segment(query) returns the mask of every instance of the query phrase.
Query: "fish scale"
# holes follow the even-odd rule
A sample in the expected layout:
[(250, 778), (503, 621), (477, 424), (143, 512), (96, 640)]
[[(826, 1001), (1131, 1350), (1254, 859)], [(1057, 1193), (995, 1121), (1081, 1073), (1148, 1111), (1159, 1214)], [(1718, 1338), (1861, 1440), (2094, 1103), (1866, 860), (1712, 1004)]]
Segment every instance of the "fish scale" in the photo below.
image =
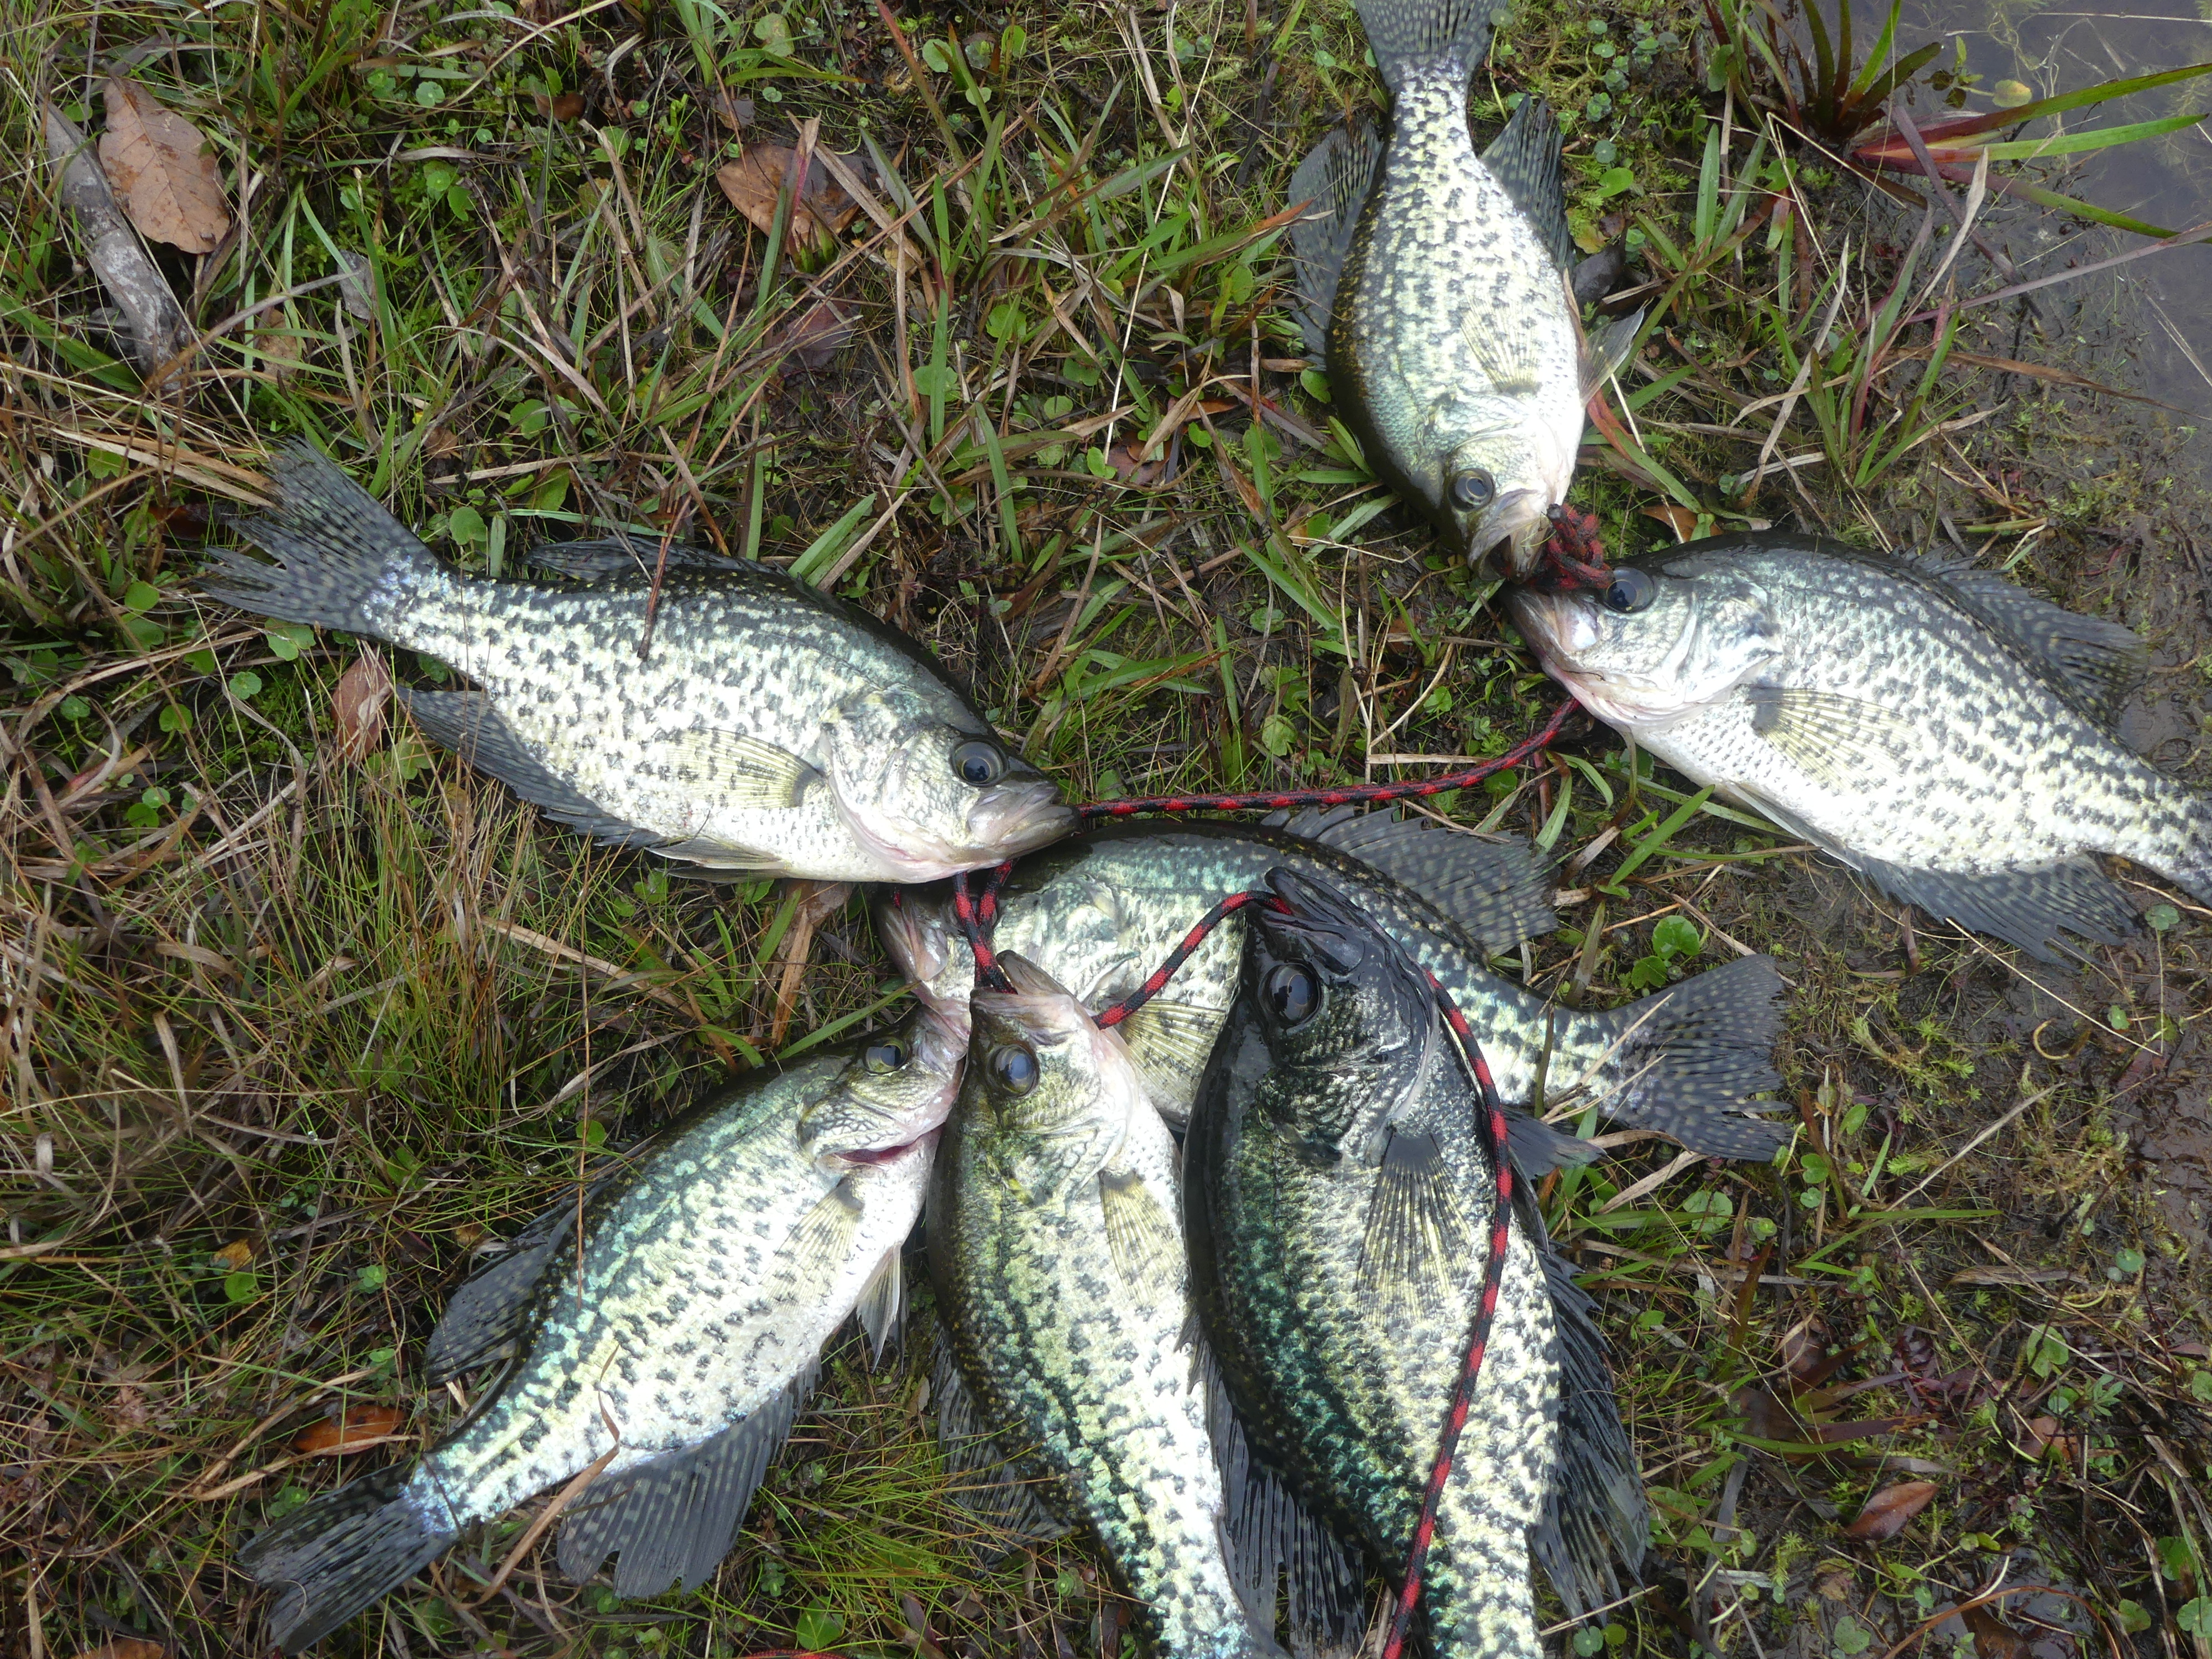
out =
[[(1206, 1370), (1192, 1341), (1173, 1142), (1113, 1034), (1099, 1031), (1066, 992), (1015, 956), (1004, 963), (1019, 994), (976, 994), (971, 1060), (930, 1188), (929, 1263), (962, 1387), (1003, 1460), (1001, 1478), (1030, 1482), (1049, 1513), (1093, 1536), (1118, 1582), (1137, 1603), (1137, 1623), (1164, 1659), (1281, 1659), (1241, 1602), (1226, 1552), (1225, 1495), (1207, 1418)], [(1035, 1068), (1030, 1088), (1014, 1089), (998, 1071), (1000, 1056), (1017, 1053)]]
[(755, 1486), (809, 1391), (821, 1347), (857, 1308), (879, 1345), (897, 1308), (898, 1252), (919, 1215), (939, 1126), (950, 1108), (966, 1034), (965, 1005), (926, 1007), (898, 1038), (814, 1054), (779, 1073), (756, 1072), (690, 1115), (623, 1169), (524, 1230), (503, 1260), (458, 1291), (430, 1343), (427, 1370), (440, 1381), (516, 1354), (465, 1419), (409, 1469), (387, 1470), (325, 1494), (255, 1538), (238, 1559), (259, 1582), (283, 1589), (272, 1616), (271, 1640), (292, 1649), (310, 1644), (434, 1559), (464, 1529), (606, 1461), (563, 1519), (558, 1562), (572, 1578), (590, 1578), (613, 1552), (617, 1594), (632, 1597), (700, 1583), (726, 1554)]
[[(1485, 1279), (1497, 1174), (1479, 1126), (1483, 1107), (1419, 969), (1340, 890), (1278, 870), (1268, 883), (1288, 911), (1256, 906), (1246, 936), (1239, 997), (1202, 1088), (1186, 1146), (1186, 1199), (1195, 1299), (1252, 1443), (1304, 1497), (1363, 1541), (1371, 1561), (1395, 1571), (1412, 1543)], [(1610, 1514), (1601, 1527), (1632, 1566), (1643, 1551), (1641, 1499), (1604, 1491), (1610, 1481), (1636, 1482), (1601, 1361), (1590, 1364), (1585, 1300), (1557, 1285), (1540, 1251), (1540, 1224), (1512, 1211), (1495, 1311), (1456, 1455), (1440, 1498), (1419, 1601), (1441, 1659), (1535, 1659), (1540, 1653), (1529, 1566), (1533, 1541), (1571, 1609), (1589, 1605), (1607, 1586), (1590, 1562), (1545, 1543), (1568, 1511)], [(1304, 975), (1310, 1014), (1275, 998), (1282, 973)], [(1584, 1444), (1571, 1458), (1561, 1441), (1571, 1391)]]
[(2212, 810), (2203, 795), (2155, 769), (2118, 738), (2117, 717), (2145, 660), (2142, 641), (2116, 624), (2067, 612), (1990, 573), (1942, 561), (1899, 557), (1786, 534), (1713, 538), (1622, 562), (1609, 594), (1516, 592), (1510, 600), (1518, 625), (1547, 668), (1590, 710), (1661, 760), (1855, 866), (1894, 896), (2050, 958), (2061, 930), (2112, 943), (2133, 928), (2134, 908), (2090, 860), (2100, 852), (2132, 859), (2204, 896), (2212, 896)]
[(477, 682), (475, 690), (398, 692), (426, 733), (498, 777), (557, 820), (610, 841), (730, 872), (847, 880), (921, 880), (994, 862), (1066, 834), (1076, 818), (1038, 772), (1010, 753), (927, 651), (863, 613), (769, 567), (678, 550), (659, 585), (599, 544), (545, 559), (599, 585), (574, 589), (507, 579), (465, 579), (441, 561), (325, 457), (301, 445), (272, 458), (274, 507), (243, 527), (277, 564), (218, 548), (199, 586), (212, 597), (262, 614), (365, 634), (447, 661)]

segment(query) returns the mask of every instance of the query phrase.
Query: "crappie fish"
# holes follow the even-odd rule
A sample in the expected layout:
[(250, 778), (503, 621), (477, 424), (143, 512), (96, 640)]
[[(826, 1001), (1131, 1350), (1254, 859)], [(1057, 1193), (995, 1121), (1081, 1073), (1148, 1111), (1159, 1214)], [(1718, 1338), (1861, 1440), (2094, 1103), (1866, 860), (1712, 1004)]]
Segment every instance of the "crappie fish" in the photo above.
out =
[[(1407, 1559), (1483, 1288), (1497, 1180), (1481, 1129), (1482, 1102), (1420, 968), (1351, 895), (1278, 870), (1268, 884), (1290, 912), (1254, 906), (1240, 993), (1201, 1091), (1185, 1146), (1186, 1222), (1200, 1320), (1255, 1454), (1280, 1468), (1291, 1486), (1365, 1547), (1371, 1564), (1395, 1575)], [(1587, 1298), (1547, 1244), (1534, 1206), (1515, 1206), (1493, 1323), (1427, 1559), (1420, 1603), (1438, 1659), (1540, 1658), (1529, 1561), (1533, 1552), (1571, 1614), (1607, 1603), (1620, 1593), (1613, 1559), (1638, 1568), (1649, 1528), (1641, 1484)]]
[(994, 862), (1059, 838), (1077, 822), (1050, 782), (1008, 750), (925, 650), (863, 613), (763, 565), (675, 561), (662, 586), (647, 659), (641, 662), (651, 581), (637, 569), (587, 592), (518, 580), (467, 580), (448, 567), (326, 459), (303, 444), (278, 453), (271, 463), (276, 507), (243, 527), (278, 565), (222, 549), (199, 585), (212, 598), (264, 615), (365, 635), (440, 658), (477, 681), (479, 690), (398, 693), (427, 734), (497, 777), (557, 821), (612, 842), (735, 874), (916, 882)]
[(411, 1467), (388, 1468), (319, 1497), (250, 1540), (239, 1565), (276, 1594), (269, 1641), (295, 1652), (344, 1623), (445, 1551), (464, 1530), (612, 1456), (563, 1517), (556, 1556), (562, 1572), (583, 1582), (614, 1553), (613, 1589), (629, 1598), (702, 1583), (727, 1553), (760, 1479), (811, 1391), (823, 1343), (855, 1311), (879, 1349), (899, 1316), (899, 1250), (920, 1213), (933, 1150), (957, 1090), (967, 1032), (926, 1009), (900, 1031), (744, 1077), (580, 1199), (550, 1210), (513, 1240), (507, 1254), (456, 1291), (428, 1344), (425, 1373), (431, 1386), (507, 1354), (514, 1360), (462, 1421)]
[(1548, 510), (1564, 499), (1576, 464), (1588, 392), (1634, 337), (1636, 319), (1610, 325), (1594, 350), (1586, 349), (1568, 280), (1575, 248), (1565, 222), (1558, 125), (1541, 100), (1526, 97), (1491, 148), (1478, 158), (1469, 137), (1467, 91), (1489, 47), (1491, 0), (1359, 0), (1358, 10), (1392, 104), (1387, 148), (1369, 128), (1334, 130), (1299, 166), (1289, 197), (1315, 206), (1291, 231), (1308, 350), (1324, 358), (1334, 406), (1363, 444), (1368, 461), (1474, 562), (1500, 549), (1504, 574), (1527, 575), (1549, 533)]
[(930, 1269), (964, 1402), (947, 1420), (978, 1425), (988, 1437), (981, 1459), (1024, 1483), (1052, 1517), (1089, 1533), (1138, 1610), (1139, 1626), (1161, 1659), (1253, 1659), (1281, 1652), (1242, 1601), (1226, 1551), (1227, 1508), (1209, 1422), (1206, 1369), (1192, 1340), (1174, 1144), (1114, 1034), (1098, 1029), (1073, 999), (1017, 956), (1004, 962), (1016, 994), (975, 993), (971, 1058), (929, 1191)]
[(2146, 664), (2142, 641), (2119, 625), (2068, 612), (1992, 574), (1934, 558), (1895, 556), (1790, 533), (1710, 538), (1622, 562), (1606, 592), (1511, 593), (1514, 620), (1545, 666), (1585, 708), (1666, 763), (1838, 857), (1893, 896), (2051, 960), (2062, 930), (2112, 943), (2135, 929), (2135, 913), (2092, 856), (2118, 854), (2212, 900), (2212, 803), (2136, 756), (2117, 735), (2118, 715)]
[[(1130, 823), (1098, 828), (1019, 863), (1002, 893), (995, 946), (1024, 955), (1097, 1010), (1135, 991), (1218, 899), (1254, 888), (1277, 866), (1357, 894), (1372, 917), (1445, 983), (1480, 1031), (1502, 1098), (1518, 1106), (1542, 1097), (1594, 1103), (1610, 1118), (1659, 1130), (1707, 1155), (1767, 1159), (1787, 1129), (1750, 1115), (1767, 1104), (1750, 1097), (1780, 1083), (1771, 1060), (1780, 1030), (1780, 980), (1770, 958), (1743, 957), (1613, 1011), (1579, 1011), (1556, 1005), (1486, 969), (1483, 953), (1553, 926), (1547, 871), (1525, 844), (1498, 846), (1422, 821), (1373, 814), (1346, 819), (1310, 814), (1320, 840), (1283, 829), (1228, 821)], [(1163, 992), (1117, 1028), (1160, 1111), (1181, 1122), (1236, 994), (1245, 921), (1232, 914), (1200, 945)], [(972, 959), (940, 905), (907, 893), (899, 908), (927, 905), (938, 914), (939, 995), (972, 981)]]

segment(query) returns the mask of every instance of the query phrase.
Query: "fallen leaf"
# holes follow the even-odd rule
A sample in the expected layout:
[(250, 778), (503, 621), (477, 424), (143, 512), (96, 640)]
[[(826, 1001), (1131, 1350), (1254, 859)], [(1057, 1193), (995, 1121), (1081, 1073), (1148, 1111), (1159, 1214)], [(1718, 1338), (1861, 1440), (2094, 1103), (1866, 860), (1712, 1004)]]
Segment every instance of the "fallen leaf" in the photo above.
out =
[(376, 317), (374, 272), (368, 258), (356, 251), (343, 249), (337, 251), (343, 267), (337, 289), (344, 311), (357, 320), (365, 322), (373, 321)]
[(295, 1442), (295, 1449), (305, 1455), (329, 1455), (354, 1451), (397, 1435), (404, 1419), (403, 1412), (389, 1407), (355, 1407), (344, 1410), (339, 1417), (318, 1422), (302, 1431)]
[(241, 1270), (252, 1263), (257, 1252), (252, 1239), (242, 1237), (235, 1240), (213, 1253), (213, 1260), (228, 1273)]
[(1850, 1538), (1878, 1541), (1895, 1537), (1934, 1498), (1938, 1488), (1930, 1481), (1917, 1480), (1896, 1483), (1873, 1494), (1845, 1531)]
[(1668, 526), (1680, 540), (1688, 540), (1694, 535), (1697, 524), (1697, 514), (1687, 508), (1674, 505), (1649, 506), (1643, 510), (1645, 515)]
[(531, 94), (537, 112), (557, 122), (570, 122), (580, 117), (585, 108), (585, 100), (580, 93), (570, 92), (555, 95), (538, 92)]
[(1824, 1599), (1835, 1601), (1844, 1601), (1851, 1595), (1855, 1583), (1855, 1573), (1846, 1562), (1831, 1561), (1823, 1564), (1816, 1571), (1814, 1580), (1814, 1589)]
[(1115, 445), (1106, 457), (1118, 479), (1125, 483), (1141, 488), (1148, 488), (1158, 483), (1164, 472), (1164, 459), (1142, 459), (1142, 446), (1138, 441), (1131, 440)]
[(144, 1638), (118, 1637), (97, 1647), (81, 1650), (74, 1659), (163, 1659), (167, 1650), (161, 1643)]
[[(715, 176), (727, 199), (753, 224), (765, 234), (772, 228), (779, 196), (796, 179), (796, 152), (784, 146), (762, 143), (750, 146), (740, 159), (724, 164)], [(796, 190), (787, 235), (793, 244), (825, 251), (834, 245), (836, 236), (859, 212), (858, 206), (830, 176), (827, 169), (811, 166), (803, 185)]]
[(264, 367), (274, 380), (281, 384), (289, 380), (306, 360), (306, 342), (300, 335), (287, 329), (256, 329), (252, 337), (252, 348), (264, 360)]
[(785, 353), (784, 361), (812, 371), (826, 368), (852, 339), (854, 331), (846, 316), (832, 301), (818, 302), (779, 332), (773, 343)]
[(392, 681), (380, 653), (365, 650), (341, 676), (332, 693), (333, 715), (343, 758), (357, 763), (377, 747), (383, 735), (386, 708), (392, 690)]
[(853, 887), (848, 883), (799, 880), (792, 884), (800, 895), (791, 920), (773, 959), (781, 968), (768, 1040), (772, 1047), (781, 1048), (795, 1012), (800, 983), (811, 956), (814, 936), (820, 924), (836, 915), (852, 896)]
[(98, 145), (100, 162), (132, 223), (145, 237), (195, 254), (211, 253), (229, 228), (229, 215), (216, 161), (203, 133), (160, 103), (145, 87), (112, 76), (104, 85), (107, 128)]
[(2030, 1647), (2026, 1638), (1986, 1607), (1972, 1607), (1960, 1616), (1975, 1639), (1974, 1650), (1978, 1659), (2030, 1659)]

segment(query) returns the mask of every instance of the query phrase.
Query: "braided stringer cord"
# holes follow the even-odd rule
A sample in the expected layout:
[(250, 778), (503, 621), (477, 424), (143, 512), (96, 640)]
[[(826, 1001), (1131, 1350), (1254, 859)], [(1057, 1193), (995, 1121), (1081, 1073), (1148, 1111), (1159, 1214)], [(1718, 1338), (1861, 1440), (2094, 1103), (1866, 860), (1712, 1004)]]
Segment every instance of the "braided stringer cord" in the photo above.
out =
[(1465, 1017), (1449, 992), (1433, 974), (1427, 978), (1443, 1016), (1459, 1043), (1480, 1095), (1485, 1138), (1495, 1174), (1496, 1189), (1480, 1297), (1408, 1554), (1401, 1587), (1381, 1659), (1401, 1659), (1419, 1601), (1426, 1556), (1432, 1542), (1441, 1498), (1451, 1474), (1494, 1321), (1508, 1246), (1514, 1178), (1507, 1150), (1508, 1127), (1501, 1103), (1481, 1051)]
[(1558, 592), (1580, 588), (1606, 589), (1613, 580), (1595, 515), (1562, 502), (1547, 510), (1553, 531), (1540, 552), (1536, 568), (1529, 579), (1529, 585), (1546, 591)]

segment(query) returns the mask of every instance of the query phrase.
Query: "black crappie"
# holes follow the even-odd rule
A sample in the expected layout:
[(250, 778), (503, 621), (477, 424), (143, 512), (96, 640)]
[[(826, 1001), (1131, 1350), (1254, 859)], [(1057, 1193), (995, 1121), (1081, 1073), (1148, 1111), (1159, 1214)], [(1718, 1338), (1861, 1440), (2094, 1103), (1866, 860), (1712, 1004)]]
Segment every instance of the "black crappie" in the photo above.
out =
[(1993, 574), (1931, 558), (1899, 557), (1792, 534), (1712, 538), (1622, 562), (1607, 592), (1512, 593), (1512, 615), (1534, 651), (1585, 708), (1662, 761), (1853, 866), (1890, 895), (2050, 959), (2061, 929), (2111, 943), (2134, 928), (2134, 912), (2090, 855), (2124, 855), (2212, 900), (2212, 802), (2141, 760), (2117, 736), (2118, 714), (2145, 666), (2142, 642), (2118, 625), (2065, 611)]
[[(1502, 1097), (1517, 1106), (1534, 1098), (1540, 1070), (1545, 1098), (1597, 1104), (1609, 1117), (1662, 1131), (1702, 1153), (1765, 1159), (1786, 1130), (1747, 1115), (1764, 1106), (1751, 1095), (1779, 1084), (1771, 1058), (1780, 1029), (1780, 981), (1769, 958), (1747, 957), (1688, 978), (1667, 991), (1606, 1012), (1564, 1008), (1486, 970), (1482, 953), (1552, 926), (1547, 872), (1524, 843), (1499, 847), (1416, 820), (1373, 814), (1339, 823), (1320, 818), (1320, 842), (1280, 829), (1225, 821), (1133, 823), (1097, 829), (1018, 864), (1005, 890), (994, 942), (1033, 961), (1096, 1010), (1136, 990), (1218, 898), (1252, 888), (1276, 865), (1358, 892), (1373, 916), (1445, 982), (1479, 1030)], [(1244, 922), (1232, 915), (1200, 945), (1160, 995), (1119, 1028), (1159, 1109), (1181, 1121), (1236, 991)], [(939, 994), (948, 995), (973, 973), (971, 956), (956, 939), (939, 962)], [(943, 906), (912, 894), (899, 896), (900, 907), (928, 906), (940, 937), (950, 931)], [(918, 976), (896, 941), (887, 941), (904, 972)]]
[(271, 462), (276, 507), (243, 527), (280, 565), (219, 550), (200, 586), (214, 599), (265, 615), (367, 635), (442, 659), (477, 681), (477, 691), (399, 693), (423, 729), (563, 823), (616, 842), (733, 873), (918, 882), (992, 862), (1057, 839), (1076, 823), (1053, 787), (1004, 746), (925, 650), (857, 611), (764, 565), (672, 566), (662, 586), (648, 659), (640, 662), (650, 582), (636, 571), (586, 592), (510, 580), (468, 580), (449, 568), (326, 459), (304, 444), (279, 453)]
[[(1586, 353), (1566, 272), (1574, 251), (1564, 214), (1558, 127), (1540, 100), (1526, 98), (1489, 150), (1478, 158), (1469, 137), (1467, 90), (1488, 48), (1492, 0), (1359, 0), (1358, 9), (1392, 105), (1387, 149), (1367, 130), (1334, 130), (1299, 167), (1288, 194), (1315, 207), (1291, 231), (1308, 349), (1325, 357), (1334, 401), (1376, 468), (1475, 561), (1502, 547), (1506, 574), (1527, 574), (1548, 533), (1547, 510), (1564, 499), (1576, 463), (1589, 388), (1604, 374)], [(1636, 325), (1610, 325), (1598, 356), (1626, 348)]]
[(755, 1488), (811, 1389), (821, 1346), (856, 1309), (879, 1346), (898, 1314), (900, 1249), (919, 1214), (935, 1143), (956, 1091), (966, 1035), (964, 1004), (953, 1018), (926, 1010), (898, 1033), (747, 1075), (577, 1202), (558, 1206), (516, 1237), (506, 1255), (456, 1291), (430, 1340), (425, 1370), (432, 1385), (511, 1352), (516, 1361), (420, 1462), (367, 1476), (317, 1498), (252, 1540), (239, 1564), (276, 1595), (269, 1641), (293, 1651), (309, 1645), (410, 1577), (477, 1523), (615, 1455), (563, 1517), (557, 1560), (571, 1578), (589, 1579), (612, 1553), (616, 1593), (631, 1598), (700, 1583), (727, 1553)]
[[(1420, 968), (1347, 895), (1278, 870), (1268, 884), (1290, 912), (1255, 906), (1238, 1000), (1202, 1087), (1185, 1147), (1186, 1212), (1194, 1288), (1203, 1325), (1255, 1453), (1279, 1468), (1293, 1490), (1364, 1543), (1373, 1565), (1395, 1573), (1407, 1558), (1483, 1286), (1497, 1184), (1481, 1127), (1481, 1101)], [(1607, 1602), (1619, 1592), (1612, 1560), (1640, 1565), (1647, 1526), (1642, 1489), (1588, 1301), (1546, 1243), (1533, 1207), (1515, 1206), (1491, 1335), (1427, 1559), (1421, 1604), (1438, 1659), (1539, 1658), (1530, 1563), (1532, 1550), (1572, 1613)]]
[(1016, 956), (1004, 963), (1017, 994), (975, 993), (970, 1061), (930, 1187), (928, 1247), (932, 1279), (969, 1412), (995, 1444), (996, 1458), (1061, 1522), (1080, 1528), (1097, 1542), (1161, 1659), (1252, 1659), (1279, 1651), (1242, 1602), (1226, 1550), (1227, 1509), (1209, 1422), (1206, 1370), (1192, 1337), (1173, 1143), (1115, 1036), (1098, 1030), (1075, 1000)]

